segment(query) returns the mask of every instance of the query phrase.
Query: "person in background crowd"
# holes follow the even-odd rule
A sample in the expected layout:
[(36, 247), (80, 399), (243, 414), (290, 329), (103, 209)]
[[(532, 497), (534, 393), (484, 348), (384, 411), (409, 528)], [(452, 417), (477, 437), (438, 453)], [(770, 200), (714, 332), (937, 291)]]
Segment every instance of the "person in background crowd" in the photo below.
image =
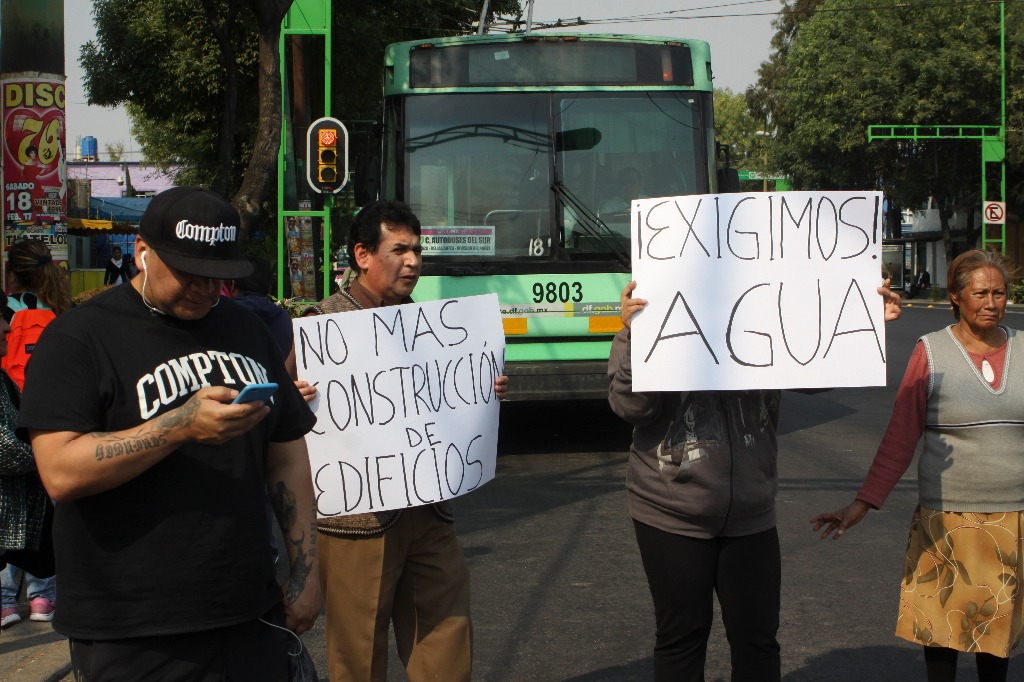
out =
[(1009, 261), (999, 253), (974, 250), (959, 255), (948, 268), (948, 294), (956, 323), (922, 337), (914, 350), (896, 398), (891, 420), (860, 491), (849, 506), (811, 518), (814, 530), (837, 539), (863, 519), (870, 509), (879, 509), (910, 464), (923, 436), (924, 448), (918, 462), (919, 503), (912, 520), (903, 575), (896, 636), (923, 646), (928, 682), (952, 682), (956, 675), (958, 652), (973, 652), (980, 682), (1001, 682), (1007, 679), (1009, 654), (1024, 634), (1024, 598), (1018, 588), (1024, 581), (1021, 546), (1024, 541), (1024, 367), (1016, 356), (1024, 350), (1016, 340), (1017, 331), (1000, 324), (1004, 316), (1011, 273)]
[[(46, 622), (52, 621), (56, 603), (55, 577), (51, 574), (45, 577), (40, 577), (15, 565), (16, 558), (12, 558), (0, 574), (0, 596), (2, 596), (2, 609), (0, 609), (0, 627), (6, 628), (22, 620), (18, 605), (18, 595), (24, 578), (26, 596), (29, 600), (30, 620)], [(41, 484), (37, 490), (45, 495)], [(38, 492), (33, 488), (32, 493)]]
[(67, 311), (71, 306), (70, 285), (66, 271), (54, 262), (49, 248), (44, 242), (34, 239), (25, 238), (14, 241), (7, 255), (7, 286), (11, 293), (6, 304), (11, 311), (33, 308), (48, 309), (59, 315)]
[[(30, 600), (30, 617), (35, 620), (49, 620), (52, 616), (52, 576), (54, 572), (54, 561), (52, 548), (52, 507), (39, 477), (30, 445), (15, 434), (21, 393), (17, 386), (0, 368), (0, 565), (7, 561), (16, 562), (41, 578), (25, 572), (28, 581), (27, 595)], [(18, 571), (9, 563), (4, 569), (2, 626), (6, 627), (21, 620), (17, 602), (17, 582), (9, 571)], [(5, 319), (0, 318), (0, 357), (7, 353), (6, 338), (10, 328)], [(50, 599), (45, 609), (38, 599)]]
[[(19, 239), (13, 243), (7, 255), (7, 283), (11, 292), (1, 313), (8, 326), (8, 332), (17, 312), (30, 310), (52, 311), (55, 316), (70, 309), (70, 288), (67, 273), (54, 262), (49, 248), (44, 242), (34, 239)], [(34, 621), (49, 621), (53, 619), (56, 602), (55, 577), (39, 577), (25, 570), (13, 558), (0, 574), (0, 627), (7, 627), (21, 620), (17, 605), (18, 594), (23, 578), (30, 603), (30, 619)], [(23, 389), (24, 369), (23, 360), (27, 361), (22, 349), (8, 349), (5, 341), (4, 368), (11, 373), (11, 378)], [(45, 315), (33, 337), (27, 343), (32, 344), (52, 317)], [(20, 359), (12, 365), (16, 356)], [(27, 340), (21, 339), (23, 346)]]
[(122, 257), (122, 252), (120, 247), (116, 246), (112, 248), (112, 254), (111, 258), (107, 263), (104, 278), (104, 285), (115, 285), (127, 282), (132, 278), (130, 259)]
[[(53, 626), (69, 638), (72, 672), (77, 680), (110, 681), (236, 680), (278, 682), (288, 676), (288, 636), (281, 624), (299, 634), (313, 626), (322, 604), (315, 573), (316, 547), (311, 469), (303, 437), (316, 419), (288, 377), (277, 344), (258, 318), (219, 293), (222, 280), (248, 276), (252, 266), (240, 257), (238, 212), (218, 194), (196, 187), (176, 187), (155, 196), (142, 217), (134, 251), (140, 272), (128, 285), (111, 288), (56, 319), (43, 333), (29, 365), (18, 428), (29, 434), (42, 481), (57, 504), (53, 529), (61, 602)], [(289, 575), (282, 587), (276, 582), (263, 514), (269, 492), (289, 558)], [(268, 382), (280, 384), (271, 402), (232, 403), (245, 385)]]
[[(387, 679), (389, 623), (393, 623), (397, 648), (409, 682), (466, 682), (471, 679), (472, 651), (469, 572), (454, 528), (454, 512), (449, 501), (397, 510), (320, 519), (316, 524), (320, 535), (320, 569), (326, 609), (326, 633), (331, 682), (382, 682)], [(408, 206), (401, 202), (377, 201), (361, 209), (351, 225), (347, 241), (348, 265), (359, 275), (342, 289), (309, 310), (310, 314), (336, 313), (409, 303), (421, 268), (420, 221)], [(495, 380), (495, 395), (500, 399), (506, 395), (508, 378), (502, 375)]]
[[(251, 256), (247, 258), (253, 269), (253, 273), (244, 278), (226, 281), (222, 292), (255, 314), (262, 320), (274, 338), (285, 358), (285, 366), (291, 378), (307, 403), (312, 401), (316, 394), (316, 388), (303, 381), (298, 381), (297, 376), (291, 316), (281, 307), (275, 304), (269, 297), (272, 283), (272, 272), (270, 264), (263, 258)], [(279, 549), (272, 529), (273, 517), (273, 510), (268, 501), (268, 525), (270, 529), (270, 541), (274, 564), (279, 559)]]
[[(631, 321), (648, 301), (632, 297), (637, 282), (630, 282), (621, 293), (621, 317), (624, 328), (615, 335), (609, 361), (609, 402), (615, 414), (634, 426), (627, 483), (628, 503), (655, 610), (654, 678), (656, 682), (703, 682), (707, 643), (712, 623), (714, 596), (718, 597), (731, 652), (732, 682), (779, 682), (781, 675), (780, 647), (777, 638), (781, 597), (781, 556), (775, 516), (777, 433), (781, 390), (661, 392), (634, 392), (632, 388)], [(878, 291), (884, 300), (886, 321), (900, 316), (900, 298), (886, 282)]]
[[(253, 267), (253, 273), (248, 277), (226, 282), (227, 294), (241, 305), (256, 314), (267, 326), (285, 358), (285, 364), (291, 378), (296, 379), (296, 368), (291, 317), (286, 310), (272, 301), (270, 297), (272, 282), (272, 270), (269, 262), (263, 258), (251, 256), (247, 258)], [(299, 382), (300, 391), (307, 386), (306, 382)]]
[(929, 273), (923, 268), (921, 268), (911, 285), (908, 292), (910, 298), (914, 298), (925, 289), (929, 289), (931, 284)]

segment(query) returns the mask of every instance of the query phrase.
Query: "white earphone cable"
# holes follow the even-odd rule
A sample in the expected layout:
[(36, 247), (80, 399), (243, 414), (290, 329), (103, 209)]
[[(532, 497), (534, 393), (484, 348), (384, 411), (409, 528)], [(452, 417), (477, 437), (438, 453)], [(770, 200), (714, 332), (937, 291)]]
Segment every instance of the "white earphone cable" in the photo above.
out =
[(259, 621), (269, 626), (283, 631), (294, 637), (299, 646), (298, 650), (294, 654), (290, 649), (287, 653), (291, 656), (298, 656), (302, 653), (303, 643), (297, 634), (289, 629), (274, 624), (267, 621), (262, 618), (258, 618)]

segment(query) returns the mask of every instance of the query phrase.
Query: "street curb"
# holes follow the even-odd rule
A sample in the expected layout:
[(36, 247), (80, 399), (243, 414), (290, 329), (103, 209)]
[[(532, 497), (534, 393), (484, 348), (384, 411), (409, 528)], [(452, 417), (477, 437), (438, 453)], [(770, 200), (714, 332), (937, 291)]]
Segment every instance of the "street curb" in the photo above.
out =
[(902, 307), (910, 308), (914, 307), (927, 308), (933, 308), (950, 309), (951, 306), (949, 302), (926, 302), (916, 303), (904, 301)]

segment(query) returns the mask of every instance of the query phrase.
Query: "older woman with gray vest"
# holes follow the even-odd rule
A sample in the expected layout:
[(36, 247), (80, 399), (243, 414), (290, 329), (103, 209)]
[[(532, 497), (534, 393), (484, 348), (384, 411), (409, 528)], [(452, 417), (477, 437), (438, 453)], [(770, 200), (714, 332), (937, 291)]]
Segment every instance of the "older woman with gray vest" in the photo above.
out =
[(948, 267), (948, 291), (956, 323), (919, 339), (898, 393), (890, 422), (861, 490), (848, 507), (812, 518), (813, 529), (835, 540), (873, 509), (878, 509), (909, 466), (922, 434), (925, 446), (918, 462), (919, 504), (913, 517), (902, 584), (896, 636), (923, 645), (928, 682), (954, 681), (959, 651), (975, 653), (979, 682), (1001, 682), (1007, 679), (1009, 653), (1020, 641), (1024, 629), (1022, 585), (1022, 535), (1024, 527), (1024, 361), (1016, 356), (1024, 352), (1015, 330), (1000, 325), (1005, 312), (1010, 263), (999, 253), (974, 250), (960, 255)]

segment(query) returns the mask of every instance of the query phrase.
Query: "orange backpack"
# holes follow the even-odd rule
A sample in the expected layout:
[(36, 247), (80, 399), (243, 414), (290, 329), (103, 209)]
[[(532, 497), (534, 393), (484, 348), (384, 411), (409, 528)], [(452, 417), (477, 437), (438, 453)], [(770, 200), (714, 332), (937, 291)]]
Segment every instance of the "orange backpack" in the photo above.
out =
[(15, 312), (10, 323), (11, 330), (7, 337), (7, 354), (2, 359), (2, 367), (19, 388), (24, 390), (25, 370), (34, 348), (43, 330), (55, 317), (55, 313), (51, 310), (27, 308)]

